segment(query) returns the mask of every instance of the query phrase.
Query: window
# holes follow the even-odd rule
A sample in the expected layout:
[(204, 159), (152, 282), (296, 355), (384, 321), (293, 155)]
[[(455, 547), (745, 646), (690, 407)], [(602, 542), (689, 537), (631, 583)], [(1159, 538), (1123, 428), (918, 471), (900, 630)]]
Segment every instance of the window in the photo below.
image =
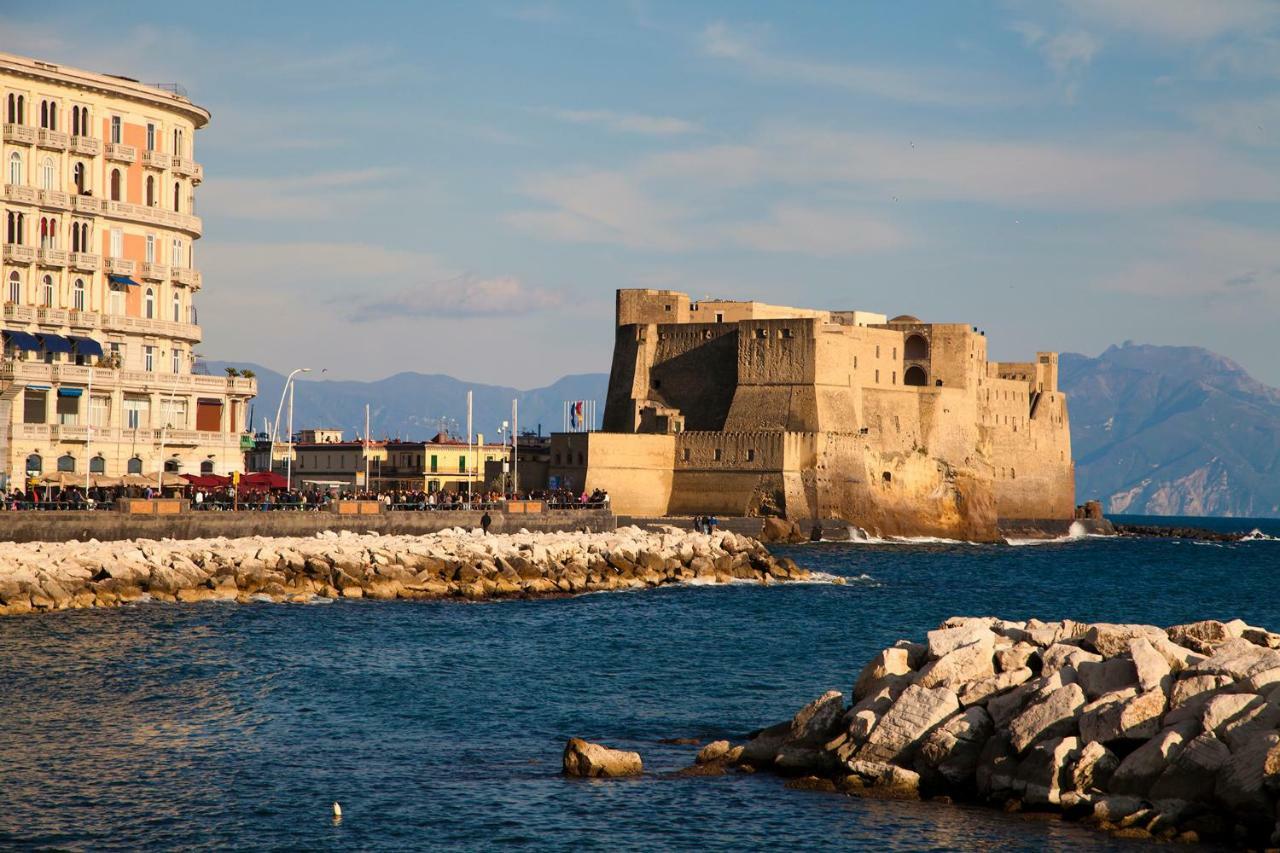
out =
[(41, 248), (56, 248), (57, 240), (57, 223), (55, 219), (42, 217), (40, 223), (40, 244)]
[(183, 248), (183, 241), (179, 238), (173, 238), (171, 246), (171, 254), (170, 263), (174, 266), (187, 266), (182, 262)]
[(179, 374), (181, 365), (181, 350), (176, 348), (172, 351), (171, 362), (172, 372), (175, 374)]
[(461, 472), (467, 472), (467, 459), (465, 455), (459, 457), (459, 463), (458, 470)]
[[(214, 463), (210, 460), (201, 461), (200, 472), (203, 475), (210, 475), (214, 473)], [(301, 462), (303, 461), (300, 457), (299, 462), (301, 468)]]
[(15, 304), (21, 304), (21, 284), (20, 275), (16, 270), (10, 273), (9, 279), (8, 302)]
[(430, 460), (430, 471), (435, 474), (438, 470), (438, 459), (437, 455), (431, 455)]
[(47, 402), (46, 391), (27, 388), (24, 392), (24, 423), (35, 424), (42, 424), (46, 422), (47, 410)]
[(56, 400), (56, 408), (58, 423), (64, 425), (77, 425), (79, 421), (79, 414), (80, 396), (67, 393), (60, 388)]
[(22, 158), (19, 152), (15, 151), (10, 154), (9, 160), (8, 183), (12, 185), (20, 185), (24, 183), (23, 178)]
[(56, 189), (56, 170), (54, 162), (51, 157), (46, 157), (43, 162), (41, 168), (41, 188), (45, 190), (52, 190)]
[(723, 312), (715, 312), (715, 323), (724, 323), (724, 316)]
[(111, 173), (110, 182), (110, 199), (114, 201), (121, 201), (121, 173), (119, 169), (113, 169)]
[(172, 318), (173, 322), (181, 322), (180, 318), (181, 314), (181, 302), (179, 293), (174, 293), (172, 300)]
[(146, 235), (145, 252), (145, 259), (147, 263), (155, 263), (155, 239), (154, 235), (148, 234)]
[(906, 360), (923, 360), (928, 358), (928, 344), (924, 337), (920, 335), (911, 335), (906, 339), (904, 350), (904, 356)]
[(179, 182), (175, 182), (173, 188), (173, 210), (176, 212), (180, 212), (180, 193), (181, 185)]
[(151, 207), (155, 206), (156, 202), (155, 195), (155, 185), (154, 176), (148, 175), (145, 184), (145, 202), (146, 206)]
[(51, 275), (45, 275), (43, 278), (43, 286), (42, 291), (43, 299), (42, 304), (47, 307), (52, 307), (54, 303), (54, 284)]
[(155, 319), (155, 298), (153, 288), (148, 288), (145, 293), (144, 308), (144, 316), (148, 319)]
[(122, 140), (122, 132), (121, 117), (113, 115), (110, 121), (110, 142), (114, 144), (120, 144)]
[(877, 369), (875, 372), (875, 383), (879, 385), (880, 379), (880, 371)]
[(73, 286), (73, 308), (77, 311), (85, 311), (85, 285), (82, 279), (76, 279)]
[(173, 132), (173, 141), (172, 154), (179, 157), (183, 156), (183, 134), (181, 129), (175, 128)]
[(110, 417), (110, 396), (96, 396), (92, 399), (90, 407), (90, 425), (96, 428), (104, 428), (109, 425)]
[(110, 245), (109, 243), (110, 255), (113, 258), (119, 258), (123, 253), (123, 231), (119, 228), (112, 228), (110, 232)]
[(721, 448), (715, 448), (713, 456), (714, 461), (722, 461), (723, 456), (723, 452)]
[(147, 139), (146, 144), (146, 151), (155, 151), (155, 124), (149, 122), (146, 126)]
[(78, 136), (82, 135), (81, 115), (81, 108), (77, 105), (72, 108), (72, 129), (71, 131), (73, 136)]
[(144, 370), (150, 372), (154, 371), (154, 355), (155, 347), (151, 345), (146, 345), (144, 348)]
[(127, 463), (127, 473), (134, 474), (142, 474), (142, 460), (136, 456), (129, 459)]
[(127, 428), (132, 429), (146, 428), (149, 424), (149, 401), (144, 397), (126, 397), (124, 401), (125, 423)]
[(27, 457), (26, 470), (28, 474), (40, 474), (42, 471), (42, 457), (37, 454), (32, 454)]
[(880, 347), (878, 344), (875, 349), (875, 356), (877, 359), (880, 358)]
[(101, 455), (93, 457), (90, 461), (90, 473), (99, 474), (105, 474), (105, 460)]
[(691, 457), (691, 450), (687, 447), (683, 449), (683, 462), (689, 462)]
[[(125, 303), (125, 295), (121, 285), (111, 285), (109, 293), (109, 314), (116, 316), (124, 315)], [(119, 344), (113, 344), (113, 351)]]
[(77, 162), (73, 168), (73, 180), (76, 192), (81, 195), (85, 194), (86, 185), (85, 180), (86, 174), (85, 165), (81, 162)]

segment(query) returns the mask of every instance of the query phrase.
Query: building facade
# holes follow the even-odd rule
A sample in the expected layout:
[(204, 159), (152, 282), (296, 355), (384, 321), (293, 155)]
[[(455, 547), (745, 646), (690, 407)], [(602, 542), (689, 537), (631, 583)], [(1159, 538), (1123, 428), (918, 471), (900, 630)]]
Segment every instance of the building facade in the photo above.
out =
[(618, 513), (644, 515), (715, 513), (726, 515), (782, 515), (795, 519), (840, 519), (881, 535), (933, 535), (986, 541), (1011, 530), (1065, 530), (1074, 516), (1074, 476), (1066, 398), (1058, 388), (1058, 354), (1044, 351), (1025, 364), (988, 361), (986, 336), (968, 324), (926, 323), (912, 316), (789, 308), (753, 302), (691, 301), (685, 293), (651, 290), (618, 291), (616, 339), (602, 432), (555, 435), (549, 474), (579, 490), (607, 489)]
[(0, 53), (0, 91), (3, 246), (0, 281), (4, 296), (3, 353), (0, 369), (0, 462), (8, 482), (58, 471), (112, 475), (160, 471), (226, 474), (243, 469), (241, 438), (255, 379), (197, 374), (195, 349), (202, 339), (194, 301), (203, 286), (193, 250), (203, 226), (195, 211), (195, 192), (204, 174), (195, 158), (194, 136), (211, 118), (175, 85), (150, 84)]

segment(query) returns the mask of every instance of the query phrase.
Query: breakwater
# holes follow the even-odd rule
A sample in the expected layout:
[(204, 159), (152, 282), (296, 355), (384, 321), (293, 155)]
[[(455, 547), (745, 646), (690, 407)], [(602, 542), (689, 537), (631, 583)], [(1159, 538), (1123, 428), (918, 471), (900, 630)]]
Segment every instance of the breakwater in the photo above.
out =
[(1148, 625), (1022, 622), (985, 618), (952, 618), (920, 642), (901, 641), (875, 655), (856, 677), (850, 700), (832, 690), (800, 710), (794, 718), (757, 733), (739, 751), (710, 759), (799, 777), (791, 785), (883, 798), (953, 798), (991, 803), (1011, 812), (1026, 809), (1055, 811), (1126, 837), (1232, 841), (1262, 847), (1280, 844), (1277, 804), (1280, 784), (1280, 635), (1236, 622), (1205, 621), (1162, 629)]
[(305, 602), (315, 597), (393, 599), (481, 599), (562, 595), (596, 591), (638, 589), (679, 582), (725, 583), (737, 580), (769, 582), (807, 578), (810, 574), (786, 558), (775, 558), (756, 540), (726, 532), (707, 535), (672, 529), (653, 533), (629, 527), (605, 533), (521, 532), (487, 536), (458, 527), (425, 536), (368, 534), (328, 531), (309, 537), (254, 537), (210, 539), (0, 543), (0, 614), (111, 606), (143, 601), (259, 600)]

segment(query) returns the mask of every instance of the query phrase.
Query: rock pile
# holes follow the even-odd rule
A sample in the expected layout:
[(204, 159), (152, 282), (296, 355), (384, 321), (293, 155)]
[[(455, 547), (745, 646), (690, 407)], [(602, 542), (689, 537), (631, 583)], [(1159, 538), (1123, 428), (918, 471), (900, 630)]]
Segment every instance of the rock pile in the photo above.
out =
[(788, 558), (774, 558), (758, 541), (725, 531), (707, 535), (672, 528), (653, 533), (630, 527), (607, 533), (521, 533), (487, 536), (458, 528), (422, 537), (328, 532), (307, 538), (264, 537), (172, 540), (0, 543), (0, 614), (118, 605), (138, 601), (266, 600), (303, 602), (318, 596), (333, 598), (413, 599), (526, 597), (643, 588), (678, 582), (713, 583), (748, 580), (766, 583), (810, 577)]
[(737, 764), (810, 778), (807, 783), (869, 796), (965, 798), (1017, 809), (1055, 810), (1125, 836), (1225, 840), (1259, 846), (1280, 845), (1280, 635), (1236, 622), (1205, 621), (1163, 629), (1146, 625), (1022, 622), (985, 618), (952, 618), (928, 635), (925, 643), (902, 641), (876, 655), (857, 676), (850, 705), (840, 692), (831, 691), (803, 708), (793, 719), (755, 734), (736, 759)]

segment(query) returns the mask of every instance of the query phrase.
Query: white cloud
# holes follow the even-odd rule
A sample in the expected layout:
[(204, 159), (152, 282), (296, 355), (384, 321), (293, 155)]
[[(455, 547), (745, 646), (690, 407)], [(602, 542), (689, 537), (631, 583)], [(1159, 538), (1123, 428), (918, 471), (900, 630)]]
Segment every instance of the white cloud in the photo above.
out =
[(678, 135), (700, 132), (701, 128), (697, 123), (674, 117), (649, 115), (601, 110), (558, 110), (551, 112), (553, 116), (569, 123), (595, 125), (616, 132), (663, 136)]
[(355, 323), (389, 319), (442, 317), (455, 319), (523, 315), (555, 307), (563, 303), (563, 295), (556, 291), (531, 286), (514, 277), (480, 278), (467, 273), (442, 281), (430, 281), (384, 295), (358, 299), (351, 318)]
[(1179, 43), (1208, 41), (1223, 36), (1257, 33), (1280, 22), (1280, 5), (1270, 0), (1060, 0), (1067, 9), (1084, 18), (1115, 29), (1132, 32), (1142, 36)]
[(1190, 106), (1184, 110), (1184, 115), (1193, 122), (1221, 139), (1261, 147), (1280, 147), (1280, 94), (1259, 98), (1209, 102)]
[(1010, 29), (1020, 34), (1027, 46), (1036, 49), (1042, 56), (1046, 64), (1063, 87), (1068, 101), (1074, 101), (1085, 69), (1090, 65), (1101, 47), (1101, 42), (1096, 36), (1082, 30), (1069, 30), (1053, 35), (1034, 22), (1020, 21), (1010, 25)]
[(901, 102), (939, 106), (966, 106), (1006, 103), (1018, 97), (1005, 86), (992, 81), (970, 78), (955, 69), (944, 71), (910, 72), (880, 67), (812, 61), (769, 52), (760, 46), (758, 38), (738, 30), (721, 21), (707, 25), (702, 34), (702, 49), (707, 56), (733, 62), (761, 77), (783, 80), (809, 85), (827, 86)]

